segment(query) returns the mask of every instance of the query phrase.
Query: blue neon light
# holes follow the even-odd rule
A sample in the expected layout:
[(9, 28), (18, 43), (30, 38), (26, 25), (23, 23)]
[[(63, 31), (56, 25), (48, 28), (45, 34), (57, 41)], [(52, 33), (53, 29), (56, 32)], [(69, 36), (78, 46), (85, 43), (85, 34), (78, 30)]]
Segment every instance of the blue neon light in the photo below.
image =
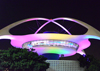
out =
[(92, 38), (100, 40), (100, 37), (91, 35), (89, 35), (85, 36), (86, 40), (88, 38)]
[(28, 47), (31, 48), (33, 46), (29, 44), (28, 43)]

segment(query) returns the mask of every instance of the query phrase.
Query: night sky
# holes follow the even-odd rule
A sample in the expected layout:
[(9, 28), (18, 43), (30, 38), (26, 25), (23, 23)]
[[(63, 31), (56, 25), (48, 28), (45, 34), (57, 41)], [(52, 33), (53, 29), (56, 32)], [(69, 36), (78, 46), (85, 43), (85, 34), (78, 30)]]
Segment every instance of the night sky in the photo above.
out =
[[(0, 29), (4, 28), (5, 27), (10, 24), (23, 19), (35, 17), (40, 17), (47, 18), (51, 19), (59, 17), (68, 17), (77, 19), (87, 23), (95, 28), (100, 31), (100, 1), (98, 0), (92, 0), (90, 1), (86, 0), (82, 1), (78, 0), (69, 1), (65, 0), (20, 0), (0, 0)], [(31, 34), (35, 32), (45, 21), (32, 21), (34, 22), (29, 22), (19, 25), (14, 28), (11, 29), (10, 32), (11, 33), (14, 35), (20, 35)], [(75, 23), (66, 21), (57, 21), (60, 23), (69, 30), (72, 34), (77, 35), (84, 34), (87, 30), (87, 29)], [(90, 54), (97, 58), (98, 59), (100, 59), (100, 41), (98, 40), (93, 39), (89, 39), (91, 43), (91, 46), (89, 48), (85, 49), (86, 54)], [(54, 31), (67, 34), (62, 29), (55, 25), (51, 23), (44, 27), (39, 33), (42, 33), (46, 31)], [(0, 40), (0, 49), (7, 49), (11, 47), (10, 42), (10, 40)], [(77, 54), (72, 56), (63, 58), (64, 59), (69, 59), (76, 60), (79, 56), (79, 54)], [(36, 22), (40, 23), (38, 25), (33, 23), (38, 23)], [(55, 26), (55, 28), (52, 28), (52, 26)]]

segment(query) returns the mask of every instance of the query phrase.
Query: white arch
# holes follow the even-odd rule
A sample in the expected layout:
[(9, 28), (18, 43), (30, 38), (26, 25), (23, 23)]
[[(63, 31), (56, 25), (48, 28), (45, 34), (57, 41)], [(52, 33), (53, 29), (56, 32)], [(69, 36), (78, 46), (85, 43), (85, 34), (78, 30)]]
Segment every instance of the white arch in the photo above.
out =
[(42, 25), (35, 33), (36, 34), (46, 25), (51, 22), (52, 22), (60, 27), (64, 30), (70, 35), (72, 34), (64, 27), (60, 24), (52, 20), (49, 20), (49, 21)]
[(27, 19), (21, 20), (11, 24), (7, 26), (0, 30), (0, 36), (3, 35), (11, 35), (9, 32), (10, 29), (18, 25), (29, 21), (38, 20), (43, 20), (48, 21), (50, 19), (44, 18), (29, 18)]
[(53, 19), (54, 21), (59, 20), (66, 20), (74, 22), (78, 24), (87, 28), (89, 30), (83, 35), (92, 35), (100, 37), (100, 32), (98, 30), (91, 26), (87, 24), (86, 23), (76, 19), (64, 17), (61, 17)]

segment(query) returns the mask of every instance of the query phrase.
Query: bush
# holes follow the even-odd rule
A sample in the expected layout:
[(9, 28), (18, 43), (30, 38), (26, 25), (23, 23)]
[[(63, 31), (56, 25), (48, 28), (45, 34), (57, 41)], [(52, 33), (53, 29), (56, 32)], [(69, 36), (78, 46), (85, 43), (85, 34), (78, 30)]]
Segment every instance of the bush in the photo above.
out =
[(30, 51), (26, 49), (16, 48), (9, 48), (9, 50), (0, 50), (0, 54), (1, 52), (0, 57), (0, 70), (5, 70), (6, 68), (10, 71), (40, 71), (44, 70), (44, 71), (49, 68), (49, 65), (51, 64), (44, 62), (48, 59), (41, 55), (39, 56), (36, 52), (32, 52), (35, 51), (33, 49)]
[(100, 60), (95, 59), (92, 55), (86, 55), (88, 56), (83, 57), (85, 56), (81, 56), (78, 58), (79, 64), (80, 62), (80, 67), (86, 67), (85, 71), (100, 71)]

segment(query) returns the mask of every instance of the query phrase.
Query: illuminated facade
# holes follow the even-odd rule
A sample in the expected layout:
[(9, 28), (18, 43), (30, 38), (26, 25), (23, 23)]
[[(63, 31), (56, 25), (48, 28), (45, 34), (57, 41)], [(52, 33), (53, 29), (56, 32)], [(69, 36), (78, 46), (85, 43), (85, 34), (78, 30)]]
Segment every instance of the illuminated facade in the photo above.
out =
[[(100, 40), (100, 32), (91, 26), (81, 21), (71, 18), (60, 17), (60, 18), (51, 19), (43, 18), (31, 18), (22, 20), (11, 24), (6, 27), (4, 27), (4, 28), (0, 30), (0, 39), (10, 39), (11, 41), (11, 45), (15, 47), (24, 48), (30, 49), (31, 48), (35, 49), (36, 52), (40, 55), (47, 53), (62, 54), (66, 57), (69, 56), (76, 55), (74, 54), (78, 53), (82, 55), (87, 53), (84, 52), (84, 49), (88, 48), (91, 44), (89, 40), (87, 39), (96, 39)], [(48, 21), (42, 25), (34, 34), (20, 35), (13, 35), (9, 33), (9, 30), (14, 27), (21, 24), (29, 21), (33, 21), (34, 20), (43, 20)], [(81, 25), (87, 28), (88, 30), (85, 34), (81, 35), (73, 35), (64, 27), (60, 24), (55, 21), (57, 20), (66, 20), (74, 22), (76, 22), (76, 23)], [(68, 33), (68, 34), (52, 33), (38, 33), (43, 27), (50, 23), (51, 22), (52, 22), (60, 27)], [(17, 42), (19, 43), (16, 43)]]
[[(77, 53), (81, 54), (82, 55), (86, 55), (86, 52), (85, 54), (84, 49), (88, 48), (91, 44), (89, 40), (90, 39), (95, 39), (100, 40), (100, 32), (91, 26), (83, 22), (76, 19), (63, 17), (59, 17), (61, 18), (50, 19), (44, 18), (31, 18), (22, 20), (11, 24), (6, 27), (4, 27), (4, 28), (0, 30), (0, 39), (10, 39), (11, 41), (11, 45), (17, 48), (17, 47), (20, 48), (26, 48), (31, 50), (31, 48), (35, 49), (35, 53), (36, 52), (40, 55), (42, 55), (48, 58), (49, 59), (45, 62), (49, 62), (50, 64), (50, 68), (46, 70), (48, 71), (84, 71), (84, 68), (80, 68), (79, 65), (78, 61), (68, 60), (56, 60), (60, 58), (58, 57), (61, 57), (66, 56), (64, 57), (75, 55)], [(14, 27), (21, 24), (29, 21), (33, 21), (34, 20), (43, 20), (48, 21), (42, 25), (34, 34), (20, 35), (13, 35), (9, 33), (9, 30)], [(74, 22), (83, 26), (87, 28), (88, 30), (85, 34), (81, 35), (72, 35), (67, 29), (57, 22), (56, 21), (58, 20), (66, 20)], [(43, 27), (50, 23), (51, 22), (52, 22), (60, 27), (68, 33), (68, 34), (52, 33), (38, 33)]]

